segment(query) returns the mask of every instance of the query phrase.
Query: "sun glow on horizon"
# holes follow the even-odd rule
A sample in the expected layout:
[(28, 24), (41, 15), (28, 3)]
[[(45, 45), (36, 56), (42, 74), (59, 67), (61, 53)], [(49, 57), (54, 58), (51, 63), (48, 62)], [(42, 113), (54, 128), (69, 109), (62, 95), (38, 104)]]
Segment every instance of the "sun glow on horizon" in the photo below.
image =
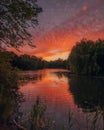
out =
[(54, 0), (50, 1), (44, 0), (40, 0), (39, 4), (42, 5), (44, 11), (40, 14), (39, 21), (39, 26), (36, 27), (38, 28), (32, 29), (33, 41), (32, 41), (35, 46), (36, 44), (36, 48), (31, 48), (27, 46), (21, 47), (20, 50), (22, 52), (18, 52), (12, 48), (8, 49), (18, 54), (27, 54), (27, 55), (40, 57), (48, 61), (53, 60), (55, 60), (59, 58), (63, 59), (67, 59), (67, 58), (73, 47), (78, 42), (82, 39), (85, 38), (89, 40), (91, 40), (104, 39), (104, 8), (103, 6), (104, 0), (93, 0), (89, 1), (85, 0), (81, 0), (80, 4), (79, 5), (79, 0), (74, 1), (68, 0), (65, 2), (62, 0)]
[(42, 58), (48, 61), (53, 61), (54, 60), (61, 59), (66, 60), (68, 57), (70, 53), (71, 52), (67, 51), (65, 52), (61, 52), (57, 54), (51, 55), (53, 56), (47, 56)]

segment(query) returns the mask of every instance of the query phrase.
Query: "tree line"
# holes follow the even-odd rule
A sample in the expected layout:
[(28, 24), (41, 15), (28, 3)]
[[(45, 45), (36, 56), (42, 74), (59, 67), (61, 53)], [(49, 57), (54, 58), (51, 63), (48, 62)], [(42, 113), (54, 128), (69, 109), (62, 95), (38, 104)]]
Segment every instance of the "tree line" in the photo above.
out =
[(11, 66), (17, 68), (21, 70), (34, 70), (48, 68), (66, 68), (66, 61), (61, 59), (60, 59), (53, 61), (49, 61), (49, 62), (45, 60), (44, 60), (41, 58), (34, 56), (30, 56), (26, 54), (22, 55), (16, 55), (15, 53), (6, 51), (2, 51), (4, 52), (0, 52), (0, 59), (4, 60), (5, 62), (9, 62)]

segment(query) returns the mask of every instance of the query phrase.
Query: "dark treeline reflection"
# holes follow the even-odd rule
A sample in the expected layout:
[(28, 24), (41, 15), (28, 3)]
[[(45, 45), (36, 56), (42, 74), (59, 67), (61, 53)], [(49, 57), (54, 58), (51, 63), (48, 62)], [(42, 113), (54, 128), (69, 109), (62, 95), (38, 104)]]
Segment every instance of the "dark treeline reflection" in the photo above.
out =
[(19, 79), (19, 85), (24, 85), (30, 82), (35, 83), (38, 81), (41, 81), (43, 78), (44, 76), (45, 75), (40, 73), (39, 75), (38, 72), (40, 72), (38, 69), (37, 73), (34, 73), (34, 71), (27, 71), (23, 72), (25, 71), (19, 73), (19, 77), (20, 81)]
[(74, 99), (75, 104), (85, 112), (92, 112), (97, 110), (98, 109), (103, 110), (104, 104), (104, 79), (96, 78), (78, 77), (80, 76), (70, 76), (67, 72), (65, 73), (56, 73), (56, 74), (59, 78), (63, 78), (61, 77), (64, 76), (68, 78), (69, 88), (69, 92), (70, 90), (72, 94)]
[(102, 79), (90, 79), (86, 78), (74, 77), (70, 77), (69, 80), (69, 84), (70, 88), (69, 88), (72, 93), (73, 94), (75, 103), (85, 111), (87, 110), (88, 112), (88, 110), (91, 111), (95, 111), (95, 110), (99, 108), (97, 107), (103, 108), (104, 106), (104, 80)]

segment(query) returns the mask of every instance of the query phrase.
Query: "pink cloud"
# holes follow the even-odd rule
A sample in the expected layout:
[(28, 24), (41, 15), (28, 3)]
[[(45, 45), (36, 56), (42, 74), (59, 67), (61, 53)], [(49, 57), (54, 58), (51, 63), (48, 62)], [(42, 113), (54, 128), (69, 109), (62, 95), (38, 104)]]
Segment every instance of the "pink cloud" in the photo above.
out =
[(87, 11), (88, 10), (88, 6), (84, 5), (82, 8), (83, 11)]

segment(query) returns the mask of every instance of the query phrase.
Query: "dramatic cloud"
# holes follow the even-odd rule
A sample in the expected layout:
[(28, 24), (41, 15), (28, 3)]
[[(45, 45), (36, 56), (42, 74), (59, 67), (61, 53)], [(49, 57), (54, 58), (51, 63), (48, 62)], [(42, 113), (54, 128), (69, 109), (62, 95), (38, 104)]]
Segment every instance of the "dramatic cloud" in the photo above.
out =
[(39, 19), (40, 23), (38, 28), (34, 30), (32, 30), (33, 38), (34, 36), (33, 42), (36, 46), (36, 48), (32, 49), (28, 47), (21, 48), (21, 52), (26, 53), (30, 55), (35, 55), (41, 57), (45, 59), (50, 60), (58, 58), (63, 58), (63, 59), (67, 58), (67, 57), (75, 43), (83, 38), (85, 38), (95, 40), (99, 38), (104, 39), (104, 9), (103, 4), (104, 6), (104, 0), (64, 0), (66, 1), (60, 0), (51, 0), (53, 1), (45, 0), (39, 0), (38, 2), (43, 8), (43, 13), (41, 13)]

